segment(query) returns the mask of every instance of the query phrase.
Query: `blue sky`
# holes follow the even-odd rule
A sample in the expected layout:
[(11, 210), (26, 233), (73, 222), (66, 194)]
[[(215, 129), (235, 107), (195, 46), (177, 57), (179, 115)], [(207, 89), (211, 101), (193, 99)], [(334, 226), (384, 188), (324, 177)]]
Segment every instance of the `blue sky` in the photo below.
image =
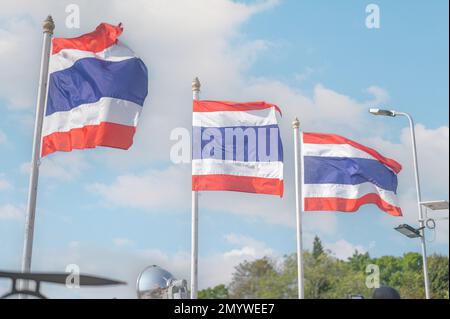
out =
[[(365, 15), (360, 14), (369, 2), (361, 1), (349, 1), (341, 3), (334, 1), (321, 1), (317, 3), (310, 1), (285, 1), (282, 5), (257, 16), (246, 24), (245, 29), (249, 31), (249, 36), (262, 37), (281, 44), (276, 52), (267, 55), (252, 67), (254, 74), (263, 76), (268, 73), (295, 83), (291, 73), (293, 69), (306, 71), (308, 67), (317, 70), (322, 70), (321, 74), (313, 74), (310, 85), (318, 81), (339, 91), (348, 93), (357, 98), (364, 98), (360, 87), (368, 87), (375, 83), (382, 88), (389, 88), (393, 106), (414, 112), (415, 118), (428, 125), (439, 126), (448, 124), (448, 72), (448, 42), (444, 40), (448, 33), (447, 4), (444, 0), (425, 5), (422, 1), (376, 1), (381, 10), (381, 28), (376, 30), (368, 30), (364, 23)], [(442, 112), (442, 116), (435, 116), (428, 111), (431, 107)], [(410, 93), (415, 88), (420, 88), (420, 92)], [(301, 89), (308, 90), (308, 86), (301, 85)]]
[[(400, 178), (399, 195), (406, 217), (396, 219), (370, 206), (363, 207), (357, 214), (317, 213), (305, 215), (305, 241), (308, 248), (315, 233), (322, 238), (327, 248), (343, 259), (354, 249), (369, 251), (371, 255), (400, 255), (407, 251), (419, 251), (418, 242), (406, 239), (392, 229), (397, 223), (415, 223), (416, 215), (409, 143), (405, 119), (372, 118), (365, 111), (374, 102), (411, 113), (416, 118), (424, 199), (448, 199), (448, 1), (375, 1), (381, 11), (381, 29), (366, 29), (366, 1), (252, 1), (204, 0), (175, 1), (136, 1), (127, 6), (116, 0), (98, 15), (101, 1), (92, 6), (84, 1), (46, 1), (40, 6), (19, 2), (7, 5), (0, 16), (0, 111), (0, 222), (0, 269), (19, 269), (21, 256), (28, 182), (26, 163), (30, 160), (40, 46), (40, 22), (50, 11), (55, 19), (57, 36), (72, 36), (91, 31), (99, 22), (124, 23), (125, 31), (121, 39), (142, 57), (150, 70), (150, 90), (133, 148), (129, 151), (102, 149), (55, 154), (44, 159), (40, 178), (34, 249), (33, 269), (63, 271), (68, 263), (79, 264), (83, 272), (105, 274), (132, 282), (123, 290), (69, 292), (67, 297), (106, 296), (133, 297), (133, 279), (146, 264), (161, 264), (180, 277), (189, 275), (190, 227), (190, 164), (171, 164), (168, 151), (175, 142), (168, 138), (173, 127), (190, 127), (190, 82), (197, 74), (202, 82), (202, 97), (209, 99), (262, 100), (278, 104), (283, 110), (281, 122), (285, 154), (286, 197), (282, 200), (265, 196), (226, 193), (202, 194), (200, 198), (200, 285), (204, 287), (228, 280), (233, 265), (243, 260), (269, 255), (276, 258), (295, 251), (295, 212), (293, 203), (291, 120), (298, 115), (306, 130), (324, 131), (346, 135), (400, 161), (406, 167)], [(439, 222), (435, 235), (429, 231), (429, 251), (448, 255), (448, 221)], [(80, 6), (81, 29), (64, 28), (65, 8), (70, 2)], [(54, 290), (53, 294), (66, 292)]]

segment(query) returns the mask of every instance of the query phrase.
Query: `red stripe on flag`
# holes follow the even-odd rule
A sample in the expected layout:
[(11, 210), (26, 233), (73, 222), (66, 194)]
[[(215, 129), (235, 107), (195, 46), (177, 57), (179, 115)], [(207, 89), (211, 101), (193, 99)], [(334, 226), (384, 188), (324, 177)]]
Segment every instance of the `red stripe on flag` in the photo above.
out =
[(373, 149), (360, 144), (356, 142), (341, 136), (333, 134), (312, 133), (308, 133), (304, 132), (303, 135), (303, 143), (308, 144), (348, 144), (369, 154), (393, 170), (397, 175), (402, 169), (402, 165), (394, 160), (383, 156)]
[(65, 49), (75, 49), (84, 51), (95, 52), (100, 52), (113, 45), (117, 42), (117, 38), (120, 36), (123, 31), (121, 24), (115, 26), (105, 23), (101, 23), (96, 29), (95, 31), (82, 35), (76, 38), (54, 38), (53, 41), (52, 54), (56, 54)]
[(58, 151), (70, 152), (74, 149), (94, 148), (98, 146), (103, 146), (122, 149), (129, 149), (133, 142), (133, 137), (137, 128), (135, 127), (106, 122), (103, 122), (98, 125), (90, 125), (64, 132), (56, 132), (43, 137), (42, 144), (42, 157)]
[(193, 112), (207, 112), (230, 111), (243, 111), (260, 110), (274, 107), (281, 115), (281, 111), (279, 107), (273, 104), (269, 104), (264, 102), (244, 102), (218, 101), (193, 100)]
[(284, 186), (283, 180), (268, 178), (250, 177), (246, 176), (224, 175), (192, 175), (192, 191), (233, 191), (251, 193), (267, 194), (283, 196)]
[(308, 198), (308, 197), (304, 199), (304, 211), (329, 211), (352, 212), (356, 212), (362, 205), (369, 204), (373, 204), (377, 205), (380, 209), (394, 216), (402, 217), (402, 212), (401, 208), (392, 205), (383, 200), (379, 195), (372, 193), (361, 197), (357, 199), (351, 199), (328, 197), (312, 198)]

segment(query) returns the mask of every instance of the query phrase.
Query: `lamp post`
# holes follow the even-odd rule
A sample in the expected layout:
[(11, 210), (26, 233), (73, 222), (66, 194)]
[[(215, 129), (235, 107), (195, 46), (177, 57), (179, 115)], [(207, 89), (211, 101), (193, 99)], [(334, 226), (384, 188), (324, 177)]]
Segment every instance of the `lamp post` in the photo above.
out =
[(399, 112), (392, 110), (380, 109), (376, 108), (372, 108), (368, 111), (374, 115), (395, 117), (398, 116), (405, 116), (409, 122), (412, 147), (415, 176), (417, 203), (419, 218), (419, 228), (421, 244), (423, 261), (423, 267), (425, 290), (425, 295), (427, 300), (431, 298), (430, 292), (430, 288), (428, 272), (428, 268), (426, 247), (425, 232), (424, 230), (425, 226), (425, 222), (422, 209), (421, 199), (421, 195), (418, 166), (416, 144), (414, 125), (414, 122), (411, 116), (407, 113), (403, 112)]

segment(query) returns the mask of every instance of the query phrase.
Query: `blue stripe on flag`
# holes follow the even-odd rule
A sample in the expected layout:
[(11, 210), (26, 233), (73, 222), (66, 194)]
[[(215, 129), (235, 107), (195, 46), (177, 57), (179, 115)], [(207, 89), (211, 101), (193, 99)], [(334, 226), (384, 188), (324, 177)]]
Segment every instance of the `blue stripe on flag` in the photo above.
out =
[(69, 68), (59, 71), (50, 74), (48, 100), (46, 112), (46, 116), (50, 115), (56, 112), (68, 111), (82, 104), (94, 103), (104, 97), (108, 97), (121, 99), (133, 102), (142, 106), (147, 95), (148, 91), (148, 84), (147, 69), (144, 63), (138, 58), (133, 58), (117, 62), (105, 61), (94, 58), (85, 58), (77, 61), (74, 65)]
[(336, 184), (357, 185), (366, 182), (370, 182), (383, 189), (396, 193), (398, 183), (396, 174), (389, 169), (379, 161), (370, 159), (356, 158), (328, 157), (310, 156), (304, 156), (304, 184)]
[[(207, 127), (193, 127), (193, 150), (192, 155), (193, 159), (212, 159), (229, 160), (247, 162), (268, 162), (283, 161), (283, 150), (281, 138), (278, 125), (268, 125), (266, 126), (248, 126), (226, 127), (215, 128)], [(237, 138), (230, 134), (237, 134)], [(225, 134), (229, 135), (228, 140)]]

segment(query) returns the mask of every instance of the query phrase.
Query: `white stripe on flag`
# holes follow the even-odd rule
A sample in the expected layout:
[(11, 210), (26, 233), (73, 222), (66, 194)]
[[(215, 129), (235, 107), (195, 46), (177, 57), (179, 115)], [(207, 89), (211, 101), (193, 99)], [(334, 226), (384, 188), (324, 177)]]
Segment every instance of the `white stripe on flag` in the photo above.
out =
[(255, 126), (276, 125), (277, 121), (274, 107), (261, 110), (239, 111), (229, 111), (207, 112), (193, 112), (193, 127), (226, 127), (249, 126)]
[(369, 154), (350, 145), (346, 144), (314, 144), (304, 143), (302, 146), (302, 155), (305, 156), (335, 157), (354, 158), (360, 158), (376, 160), (379, 160)]
[(276, 178), (282, 180), (283, 178), (283, 162), (241, 162), (225, 160), (207, 159), (197, 159), (192, 161), (192, 175), (229, 175), (253, 177), (268, 178)]
[(97, 125), (102, 122), (106, 122), (130, 126), (137, 126), (138, 119), (142, 108), (141, 106), (130, 101), (112, 98), (107, 98), (105, 97), (92, 104), (84, 104), (65, 112), (57, 112), (45, 117), (44, 120), (42, 132), (42, 136), (45, 136), (55, 132), (66, 132), (76, 128), (80, 128), (89, 125)]
[(372, 193), (378, 194), (384, 201), (394, 206), (399, 207), (397, 195), (393, 192), (382, 189), (369, 182), (368, 182), (357, 185), (331, 184), (303, 184), (303, 194), (304, 198), (311, 198), (332, 197), (350, 199), (357, 199), (362, 197), (365, 195)]
[(60, 71), (70, 67), (77, 61), (84, 58), (95, 58), (100, 60), (117, 62), (129, 59), (136, 57), (133, 51), (125, 45), (120, 42), (116, 44), (111, 46), (100, 52), (92, 52), (73, 49), (66, 49), (62, 50), (58, 53), (50, 57), (49, 68), (49, 73)]

